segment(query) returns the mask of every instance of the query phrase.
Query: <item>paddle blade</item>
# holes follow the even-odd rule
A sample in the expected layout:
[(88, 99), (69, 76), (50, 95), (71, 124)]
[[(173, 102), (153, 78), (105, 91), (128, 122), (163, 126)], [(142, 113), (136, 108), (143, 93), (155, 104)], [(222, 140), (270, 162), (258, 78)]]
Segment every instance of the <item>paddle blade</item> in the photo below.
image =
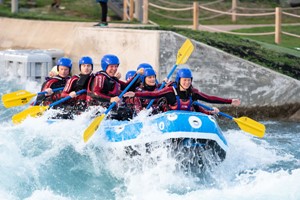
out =
[(233, 118), (233, 119), (243, 131), (247, 132), (258, 137), (262, 138), (264, 136), (265, 130), (265, 126), (262, 124), (254, 120), (247, 117), (241, 117), (239, 118)]
[(48, 106), (33, 106), (27, 109), (22, 111), (22, 112), (15, 114), (12, 118), (13, 123), (16, 124), (20, 123), (24, 120), (29, 116), (33, 117), (37, 117), (43, 114), (43, 112), (44, 112), (50, 107)]
[(177, 54), (176, 65), (183, 64), (185, 63), (190, 56), (194, 49), (194, 47), (192, 43), (188, 38), (184, 43), (179, 50)]
[(95, 118), (89, 126), (84, 132), (83, 136), (84, 142), (87, 142), (89, 139), (94, 133), (98, 128), (102, 120), (104, 119), (105, 115), (106, 114), (102, 114), (102, 115)]
[(21, 90), (7, 94), (4, 94), (2, 97), (2, 101), (5, 108), (8, 108), (16, 106), (21, 106), (28, 103), (31, 99), (33, 97), (37, 95), (32, 93), (31, 93), (25, 90)]

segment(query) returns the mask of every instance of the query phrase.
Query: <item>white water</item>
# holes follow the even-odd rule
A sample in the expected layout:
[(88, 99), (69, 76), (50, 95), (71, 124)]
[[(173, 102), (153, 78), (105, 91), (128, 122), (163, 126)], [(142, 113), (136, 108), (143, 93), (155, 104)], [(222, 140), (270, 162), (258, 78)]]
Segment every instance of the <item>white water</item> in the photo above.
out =
[[(268, 128), (264, 139), (255, 138), (239, 130), (237, 126), (233, 128), (224, 127), (224, 134), (230, 146), (225, 161), (212, 169), (210, 173), (197, 176), (180, 173), (175, 170), (176, 161), (167, 157), (167, 153), (163, 147), (156, 148), (151, 154), (144, 153), (140, 156), (130, 157), (121, 149), (107, 150), (107, 144), (100, 133), (90, 139), (89, 143), (85, 144), (82, 139), (83, 130), (89, 125), (87, 116), (81, 116), (72, 121), (67, 121), (50, 124), (46, 122), (47, 114), (37, 119), (29, 119), (19, 125), (13, 125), (10, 117), (28, 107), (27, 106), (5, 109), (1, 103), (0, 124), (0, 199), (6, 199), (10, 200), (21, 199), (35, 200), (42, 199), (56, 200), (75, 199), (94, 199), (147, 200), (159, 199), (170, 200), (226, 199), (300, 199), (300, 125), (295, 123), (271, 122), (264, 122)], [(38, 91), (40, 86), (33, 82), (16, 84), (13, 79), (2, 79), (0, 81), (0, 95), (15, 91), (19, 89), (24, 89), (34, 92)], [(150, 127), (144, 134), (152, 134)]]

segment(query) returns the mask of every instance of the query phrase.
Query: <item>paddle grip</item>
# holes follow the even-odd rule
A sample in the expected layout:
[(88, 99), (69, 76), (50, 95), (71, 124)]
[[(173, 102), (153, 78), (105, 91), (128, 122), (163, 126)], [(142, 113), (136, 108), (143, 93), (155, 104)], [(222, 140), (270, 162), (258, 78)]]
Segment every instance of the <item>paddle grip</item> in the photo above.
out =
[[(167, 76), (167, 80), (170, 79), (171, 76), (174, 72), (177, 67), (177, 64), (175, 64), (172, 69)], [(147, 106), (146, 109), (149, 109), (152, 105), (155, 100), (156, 99), (152, 99)], [(161, 85), (158, 90), (159, 90), (163, 89), (166, 84), (166, 83), (164, 80)]]
[[(52, 107), (57, 105), (70, 99), (72, 98), (69, 96), (68, 96), (64, 98), (50, 104), (49, 107)], [(86, 89), (82, 89), (84, 90), (81, 90), (77, 92), (76, 91), (76, 95), (79, 95), (86, 92)]]
[[(140, 74), (137, 74), (135, 77), (129, 84), (122, 92), (118, 97), (120, 98), (124, 97), (123, 96), (128, 90), (136, 81), (140, 76)], [(107, 112), (111, 112), (110, 111), (116, 104), (116, 102), (113, 102), (108, 108), (105, 112), (105, 115), (109, 113)]]
[[(211, 111), (214, 110), (214, 109), (206, 105), (199, 102), (196, 102), (195, 100), (194, 104), (198, 105), (206, 109)], [(233, 117), (225, 113), (221, 112), (218, 113), (218, 114), (223, 116), (229, 119), (233, 120)]]

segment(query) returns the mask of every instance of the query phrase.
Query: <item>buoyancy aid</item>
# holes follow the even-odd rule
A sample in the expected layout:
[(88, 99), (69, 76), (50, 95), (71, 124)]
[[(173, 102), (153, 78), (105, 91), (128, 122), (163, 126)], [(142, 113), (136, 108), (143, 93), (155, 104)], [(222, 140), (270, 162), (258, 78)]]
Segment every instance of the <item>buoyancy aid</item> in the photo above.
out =
[[(140, 92), (147, 91), (154, 91), (158, 90), (158, 89), (157, 85), (153, 86), (149, 86), (144, 84), (145, 85), (141, 88), (137, 88), (136, 90)], [(151, 100), (152, 99), (140, 98), (141, 104), (143, 108), (146, 108), (150, 102)], [(152, 107), (155, 107), (157, 102), (157, 101), (156, 99), (152, 105)]]
[(180, 99), (180, 95), (179, 97), (176, 87), (176, 86), (173, 85), (172, 87), (176, 97), (176, 104), (172, 106), (173, 105), (169, 105), (169, 108), (172, 110), (186, 110), (191, 111), (192, 109), (192, 105), (193, 101), (192, 99), (192, 95), (190, 94), (188, 99), (186, 100)]
[[(66, 85), (61, 95), (61, 97), (66, 97), (68, 96), (70, 92), (75, 91), (75, 92), (79, 91), (83, 89), (87, 89), (89, 80), (93, 75), (92, 73), (87, 75), (81, 74), (75, 75), (70, 78), (66, 84)], [(77, 96), (78, 97), (73, 98), (66, 102), (66, 104), (70, 104), (75, 105), (78, 101), (83, 102), (87, 101), (86, 100), (86, 93), (82, 94)]]
[[(47, 81), (43, 83), (43, 85), (41, 91), (43, 91), (48, 88), (54, 89), (62, 87), (64, 87), (67, 81), (70, 77), (69, 76), (62, 78), (64, 77), (56, 76), (55, 76), (50, 79), (47, 79)], [(44, 105), (48, 105), (60, 99), (61, 97), (61, 92), (63, 91), (58, 91), (56, 92), (55, 92), (51, 95), (50, 96), (40, 95), (37, 97), (35, 105), (40, 105), (40, 104)]]
[(104, 71), (100, 71), (96, 73), (94, 78), (91, 78), (88, 84), (87, 101), (88, 101), (90, 105), (99, 105), (99, 102), (108, 102), (110, 101), (98, 95), (99, 93), (110, 97), (118, 96), (121, 92), (121, 85), (116, 77), (111, 77)]

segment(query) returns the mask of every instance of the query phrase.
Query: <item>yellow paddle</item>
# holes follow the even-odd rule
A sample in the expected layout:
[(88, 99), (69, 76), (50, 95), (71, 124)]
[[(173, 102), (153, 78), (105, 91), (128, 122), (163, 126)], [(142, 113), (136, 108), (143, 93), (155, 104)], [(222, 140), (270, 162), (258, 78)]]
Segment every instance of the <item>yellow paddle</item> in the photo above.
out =
[[(178, 51), (177, 56), (176, 63), (173, 67), (172, 69), (167, 76), (167, 81), (171, 77), (177, 67), (177, 65), (186, 63), (187, 60), (190, 56), (194, 49), (194, 47), (192, 43), (189, 39), (187, 39)], [(156, 99), (152, 99), (147, 106), (146, 109), (149, 109), (152, 105), (155, 100)], [(162, 83), (158, 90), (160, 90), (165, 87), (166, 82), (162, 82)]]
[[(84, 132), (83, 136), (84, 142), (87, 142), (89, 139), (95, 132), (98, 128), (101, 122), (115, 105), (116, 105), (116, 102), (113, 102), (105, 112), (105, 113), (95, 118), (92, 122), (87, 128)], [(136, 81), (139, 77), (141, 75), (137, 74), (135, 77), (123, 91), (118, 97), (120, 98), (124, 97), (123, 96), (127, 91)]]
[[(21, 112), (14, 115), (13, 114), (12, 120), (14, 124), (16, 124), (20, 123), (25, 120), (28, 116), (35, 117), (41, 116), (43, 113), (44, 112), (48, 109), (59, 104), (68, 100), (72, 98), (69, 96), (66, 97), (57, 101), (53, 103), (48, 106), (32, 106), (25, 110), (24, 110)], [(79, 95), (86, 92), (85, 88), (84, 90), (79, 90), (81, 91), (76, 92), (76, 95)]]
[[(169, 74), (171, 74), (170, 77), (178, 65), (178, 64), (182, 64), (185, 63), (191, 54), (194, 48), (194, 47), (190, 40), (188, 38), (184, 43), (179, 50), (177, 54), (176, 65), (174, 66), (172, 70)], [(110, 105), (110, 106), (106, 111), (105, 113), (100, 116), (96, 117), (89, 126), (84, 132), (83, 136), (84, 142), (87, 142), (89, 139), (94, 133), (98, 128), (101, 122), (105, 117), (108, 112), (115, 106), (115, 102)], [(135, 80), (131, 81), (131, 82), (119, 96), (119, 98), (121, 98), (129, 88), (130, 85), (134, 83), (138, 76), (137, 77), (136, 75)]]
[[(2, 97), (2, 101), (5, 108), (8, 108), (17, 106), (21, 106), (27, 104), (32, 98), (33, 97), (37, 95), (45, 94), (47, 93), (46, 91), (37, 93), (31, 93), (25, 90), (18, 90), (18, 91), (6, 94), (5, 93)], [(53, 89), (53, 92), (59, 91), (65, 89), (62, 87), (60, 88)]]
[[(265, 126), (262, 124), (250, 118), (246, 117), (235, 118), (225, 113), (220, 112), (217, 114), (219, 114), (236, 122), (240, 128), (244, 131), (249, 133), (253, 135), (261, 138), (264, 136), (265, 132)], [(194, 104), (198, 105), (208, 110), (213, 110), (212, 108), (203, 104), (199, 102), (194, 102)]]

